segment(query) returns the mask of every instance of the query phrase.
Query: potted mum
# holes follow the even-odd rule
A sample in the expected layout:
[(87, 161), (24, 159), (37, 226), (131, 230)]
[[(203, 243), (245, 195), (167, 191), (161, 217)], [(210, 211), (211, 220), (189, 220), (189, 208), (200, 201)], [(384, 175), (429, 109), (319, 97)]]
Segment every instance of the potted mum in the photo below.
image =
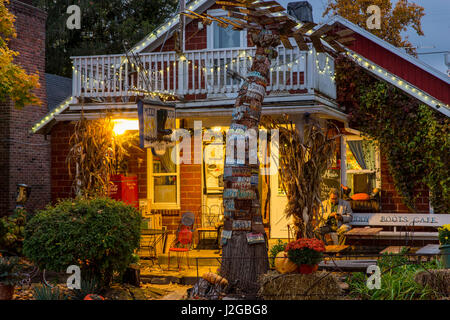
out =
[(20, 278), (19, 274), (17, 270), (19, 267), (19, 257), (4, 257), (0, 256), (0, 300), (10, 300), (13, 298), (14, 290), (15, 285), (17, 284)]
[(438, 228), (438, 234), (440, 245), (440, 251), (442, 255), (442, 261), (445, 268), (450, 268), (450, 224), (446, 224), (448, 225), (443, 225), (442, 227)]
[(290, 261), (291, 261), (297, 265), (299, 273), (304, 274), (309, 274), (315, 272), (318, 268), (318, 264), (322, 259), (325, 248), (323, 241), (314, 238), (310, 239), (306, 238), (304, 239), (299, 239), (295, 241), (288, 243), (285, 250)]

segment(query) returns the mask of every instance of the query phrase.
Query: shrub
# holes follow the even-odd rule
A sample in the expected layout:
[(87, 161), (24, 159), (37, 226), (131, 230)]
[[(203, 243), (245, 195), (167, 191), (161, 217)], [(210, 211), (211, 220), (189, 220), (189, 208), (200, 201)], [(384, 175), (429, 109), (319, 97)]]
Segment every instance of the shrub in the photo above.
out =
[(350, 295), (358, 298), (372, 300), (417, 300), (438, 298), (440, 294), (427, 285), (424, 286), (415, 281), (416, 275), (425, 269), (427, 270), (440, 268), (438, 260), (421, 264), (410, 264), (406, 256), (401, 255), (387, 255), (382, 257), (378, 262), (381, 272), (381, 285), (380, 289), (369, 289), (366, 284), (368, 276), (361, 272), (353, 273), (347, 281), (349, 285)]
[(67, 300), (68, 298), (60, 289), (59, 287), (51, 287), (45, 284), (41, 284), (43, 285), (38, 285), (33, 287), (33, 296), (35, 300)]
[(41, 268), (64, 273), (69, 265), (79, 265), (82, 271), (82, 276), (95, 277), (104, 285), (109, 285), (112, 280), (114, 273), (122, 274), (131, 262), (134, 250), (139, 247), (141, 217), (136, 209), (121, 202), (106, 198), (100, 198), (91, 200), (78, 199), (74, 200), (64, 200), (53, 206), (49, 206), (35, 215), (26, 226), (23, 253), (31, 260)]
[(20, 254), (22, 250), (24, 235), (24, 228), (27, 218), (27, 214), (25, 210), (21, 208), (17, 208), (12, 215), (8, 216), (4, 216), (0, 218), (0, 248), (10, 253), (16, 254)]
[(9, 285), (16, 285), (21, 279), (19, 272), (20, 268), (21, 270), (21, 266), (19, 263), (19, 258), (17, 257), (4, 257), (0, 256), (0, 284)]

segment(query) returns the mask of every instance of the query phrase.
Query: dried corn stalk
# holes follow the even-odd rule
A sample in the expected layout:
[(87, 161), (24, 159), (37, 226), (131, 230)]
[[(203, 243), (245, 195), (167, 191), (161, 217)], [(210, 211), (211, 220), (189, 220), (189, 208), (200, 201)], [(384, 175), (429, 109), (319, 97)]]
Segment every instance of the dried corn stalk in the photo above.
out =
[(87, 120), (83, 117), (76, 123), (74, 132), (69, 141), (70, 149), (66, 160), (68, 167), (70, 178), (74, 177), (73, 184), (76, 196), (87, 197), (103, 196), (107, 195), (110, 175), (121, 173), (124, 160), (129, 155), (128, 151), (133, 145), (136, 135), (116, 135), (113, 131), (114, 125), (109, 116), (96, 120)]
[(331, 164), (332, 158), (335, 153), (336, 145), (335, 140), (338, 136), (330, 136), (329, 132), (340, 132), (331, 122), (327, 122), (327, 128), (322, 128), (319, 122), (311, 117), (305, 125), (303, 141), (296, 130), (293, 123), (286, 114), (279, 118), (263, 116), (262, 123), (267, 129), (279, 129), (279, 148), (280, 156), (279, 167), (283, 190), (285, 191), (288, 201), (285, 211), (287, 218), (293, 217), (297, 234), (297, 238), (304, 237), (310, 238), (314, 237), (313, 227), (312, 222), (317, 212), (321, 202), (320, 196), (321, 192), (321, 186), (325, 172)]

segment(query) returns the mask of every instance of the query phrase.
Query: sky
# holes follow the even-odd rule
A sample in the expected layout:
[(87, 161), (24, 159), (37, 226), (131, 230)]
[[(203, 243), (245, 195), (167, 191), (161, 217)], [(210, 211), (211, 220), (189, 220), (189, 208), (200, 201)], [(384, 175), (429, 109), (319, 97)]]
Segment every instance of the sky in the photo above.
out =
[[(415, 46), (418, 47), (417, 52), (420, 53), (450, 51), (450, 0), (409, 0), (409, 2), (413, 2), (425, 8), (425, 15), (422, 19), (422, 28), (424, 32), (425, 36), (418, 36), (413, 29), (405, 33), (408, 37), (410, 42)], [(443, 73), (447, 73), (447, 67), (445, 64), (444, 53), (438, 54), (419, 54), (418, 58)], [(316, 23), (326, 22), (328, 19), (322, 16), (328, 0), (308, 0), (313, 8), (313, 16)], [(289, 2), (295, 2), (295, 0), (278, 0), (278, 2), (286, 8)], [(398, 2), (395, 0), (393, 2)]]

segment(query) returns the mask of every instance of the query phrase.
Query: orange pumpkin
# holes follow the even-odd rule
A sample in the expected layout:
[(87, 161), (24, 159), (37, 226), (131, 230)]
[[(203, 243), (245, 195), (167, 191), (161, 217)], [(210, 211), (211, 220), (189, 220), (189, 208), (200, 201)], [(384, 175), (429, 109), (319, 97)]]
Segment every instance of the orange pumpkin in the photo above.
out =
[(364, 201), (370, 200), (370, 196), (366, 193), (358, 193), (351, 196), (352, 201), (353, 200), (366, 200)]
[(297, 270), (298, 266), (287, 257), (287, 253), (283, 251), (278, 253), (275, 259), (275, 267), (278, 272), (282, 274), (289, 273), (293, 272)]
[(84, 300), (105, 300), (102, 296), (95, 294), (89, 294), (85, 296)]

